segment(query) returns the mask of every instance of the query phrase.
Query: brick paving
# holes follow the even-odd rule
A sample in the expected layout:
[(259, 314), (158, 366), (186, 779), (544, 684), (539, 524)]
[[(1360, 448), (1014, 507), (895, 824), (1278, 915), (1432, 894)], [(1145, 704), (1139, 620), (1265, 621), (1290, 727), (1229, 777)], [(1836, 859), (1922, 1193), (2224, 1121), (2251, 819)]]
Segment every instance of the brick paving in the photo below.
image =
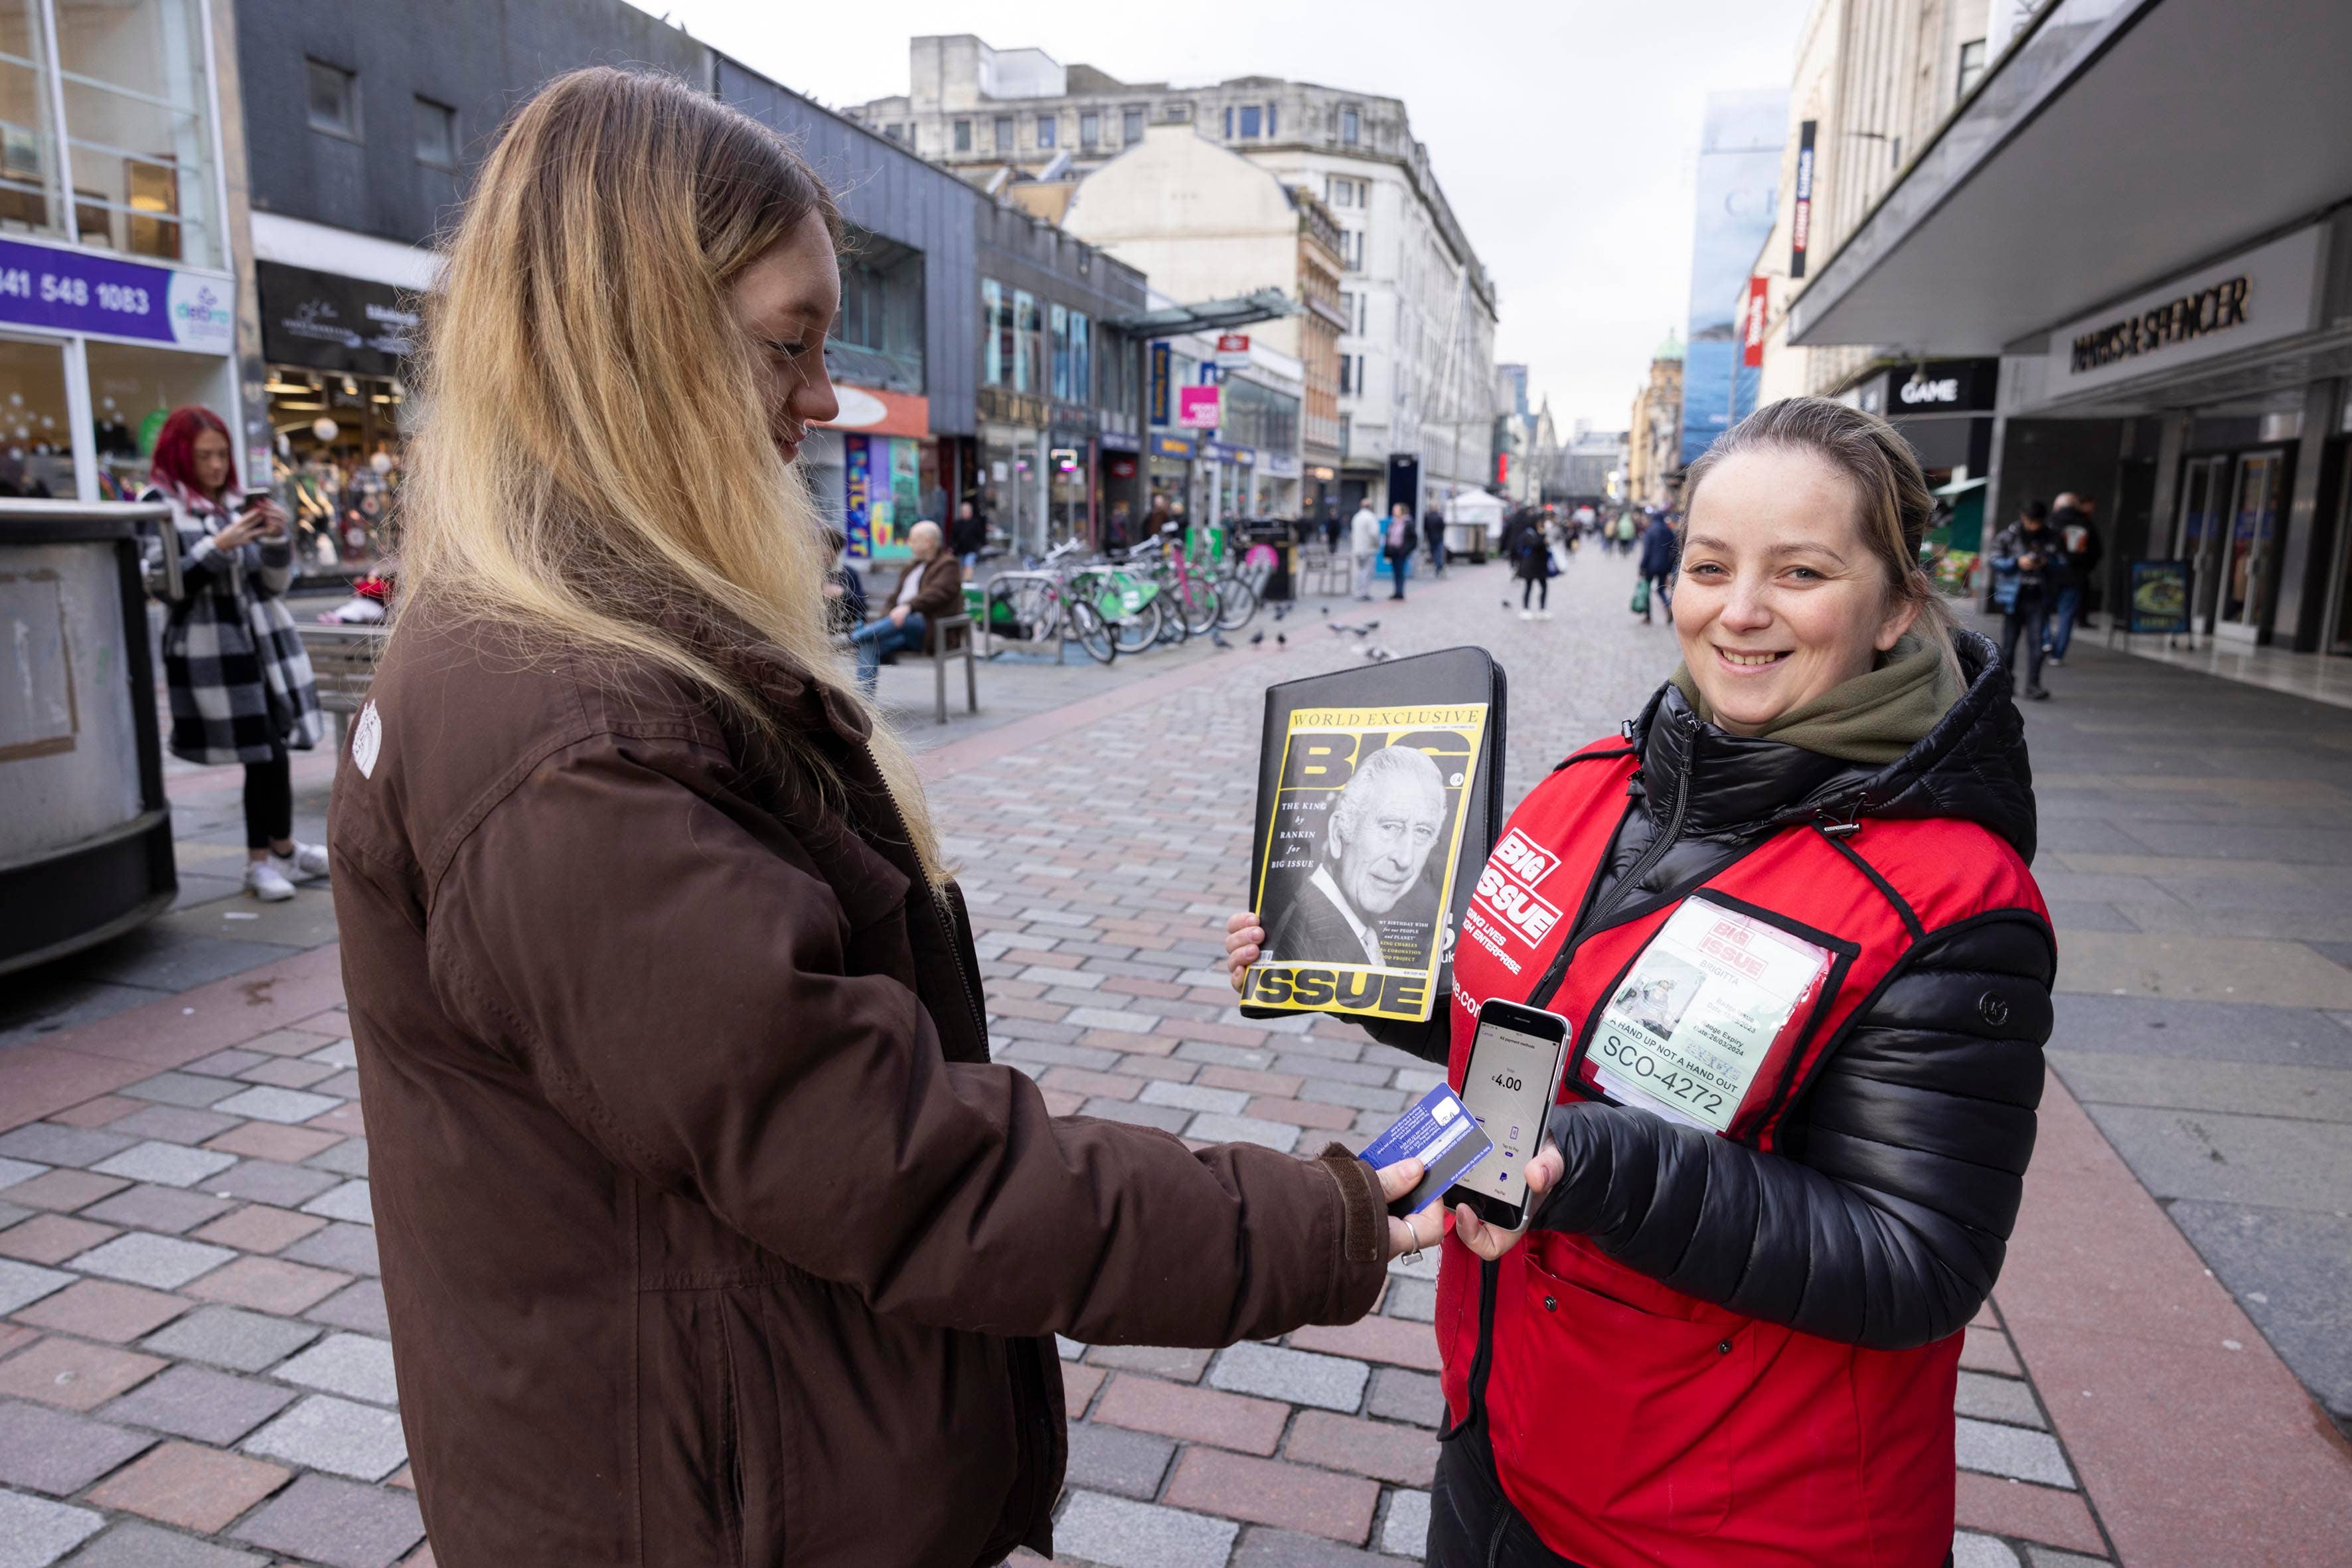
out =
[[(407, 1474), (367, 1201), (366, 1149), (323, 889), (258, 913), (204, 867), (236, 866), (235, 773), (184, 769), (173, 777), (193, 886), (174, 923), (67, 966), (0, 1010), (0, 1565), (327, 1564), (362, 1568), (430, 1562)], [(1368, 643), (1403, 653), (1481, 639), (1517, 674), (1508, 773), (1517, 795), (1562, 753), (1632, 713), (1672, 661), (1670, 633), (1627, 623), (1630, 565), (1587, 555), (1554, 588), (1555, 620), (1520, 622), (1496, 566), (1415, 584), (1408, 604), (1307, 605), (1228, 652), (1122, 666), (1108, 679), (993, 668), (981, 720), (914, 726), (975, 916), (997, 1054), (1036, 1076), (1054, 1108), (1301, 1152), (1377, 1131), (1437, 1072), (1328, 1020), (1243, 1021), (1216, 967), (1223, 916), (1241, 900), (1258, 713), (1265, 683), (1358, 662)], [(1063, 1560), (1122, 1568), (1264, 1568), (1391, 1563), (1421, 1554), (1440, 1413), (1432, 1334), (1433, 1259), (1395, 1265), (1375, 1317), (1218, 1352), (1061, 1342), (1072, 1458), (1056, 1532)], [(2161, 1537), (2165, 1502), (2146, 1500), (2113, 1436), (2029, 1370), (2084, 1382), (2057, 1349), (2069, 1265), (2033, 1263), (2023, 1236), (2011, 1279), (1969, 1331), (1959, 1391), (1960, 1568), (2053, 1568), (2162, 1558), (2114, 1543)], [(2151, 1266), (2178, 1292), (2195, 1258), (2087, 1122), (2029, 1197), (2028, 1216), (2062, 1214), (2084, 1160), (2107, 1159), (2105, 1211), (2137, 1204), (2190, 1262)], [(306, 836), (323, 809), (324, 758), (296, 764)], [(2244, 1367), (2292, 1383), (2249, 1325)], [(2134, 1499), (2126, 1530), (2103, 1511), (2107, 1497)], [(2238, 1309), (2209, 1279), (2206, 1313)], [(1326, 629), (1377, 619), (1367, 637)]]

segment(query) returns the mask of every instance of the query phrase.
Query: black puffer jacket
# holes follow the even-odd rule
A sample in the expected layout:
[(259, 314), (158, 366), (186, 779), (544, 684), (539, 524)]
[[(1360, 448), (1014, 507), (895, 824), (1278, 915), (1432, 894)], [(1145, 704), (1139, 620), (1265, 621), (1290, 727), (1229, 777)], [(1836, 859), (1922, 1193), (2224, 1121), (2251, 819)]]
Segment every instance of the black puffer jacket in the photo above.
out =
[[(1782, 1153), (1768, 1153), (1635, 1110), (1580, 1102), (1557, 1108), (1549, 1123), (1569, 1173), (1534, 1216), (1537, 1226), (1590, 1236), (1611, 1257), (1692, 1297), (1827, 1339), (1885, 1351), (1931, 1343), (1967, 1324), (1991, 1288), (2004, 1256), (2034, 1138), (2055, 967), (2054, 940), (2045, 921), (2021, 910), (1919, 940), (1880, 994), (1852, 1019), (1810, 1090), (1787, 1118)], [(2036, 821), (2021, 726), (1990, 641), (1963, 633), (1959, 651), (1969, 683), (1963, 699), (1904, 757), (1885, 767), (1850, 763), (1778, 742), (1732, 736), (1700, 721), (1669, 685), (1631, 729), (1643, 762), (1634, 786), (1641, 798), (1614, 841), (1584, 921), (1589, 928), (1629, 899), (1688, 891), (1762, 836), (1793, 825), (1904, 817), (1965, 818), (1999, 834), (2031, 860)], [(1426, 1050), (1444, 1042), (1384, 1036), (1392, 1044)]]

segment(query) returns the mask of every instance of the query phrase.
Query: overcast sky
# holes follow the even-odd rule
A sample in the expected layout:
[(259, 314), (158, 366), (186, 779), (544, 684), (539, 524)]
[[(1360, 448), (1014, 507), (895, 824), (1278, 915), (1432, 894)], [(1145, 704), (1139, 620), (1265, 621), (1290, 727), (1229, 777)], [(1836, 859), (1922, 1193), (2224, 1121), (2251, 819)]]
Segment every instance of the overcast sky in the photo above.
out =
[(1654, 346), (1685, 320), (1696, 151), (1705, 96), (1710, 89), (1787, 86), (1807, 0), (1482, 0), (1476, 4), (1358, 0), (1265, 0), (1211, 6), (1105, 5), (1101, 0), (895, 0), (886, 6), (776, 5), (767, 0), (635, 0), (796, 90), (835, 108), (908, 90), (908, 35), (971, 32), (996, 47), (1041, 47), (1064, 64), (1087, 63), (1123, 79), (1195, 84), (1259, 73), (1402, 98), (1448, 197), (1499, 289), (1498, 359), (1529, 363), (1532, 396), (1548, 394), (1563, 433), (1577, 416), (1620, 429)]

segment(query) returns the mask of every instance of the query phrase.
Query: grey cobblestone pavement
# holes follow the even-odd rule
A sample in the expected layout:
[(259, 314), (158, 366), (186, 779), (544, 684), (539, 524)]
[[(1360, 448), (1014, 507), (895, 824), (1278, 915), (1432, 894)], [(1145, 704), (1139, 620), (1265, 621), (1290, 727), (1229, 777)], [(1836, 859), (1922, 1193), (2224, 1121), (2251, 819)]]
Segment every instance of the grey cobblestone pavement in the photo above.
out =
[[(366, 1149), (324, 889), (257, 910), (212, 877), (236, 851), (234, 773), (176, 773), (189, 894), (174, 925), (89, 956), (0, 1005), (0, 1567), (305, 1563), (365, 1568), (431, 1562), (407, 1479), (366, 1194)], [(1439, 1072), (1328, 1020), (1244, 1021), (1217, 967), (1224, 916), (1242, 902), (1260, 702), (1267, 682), (1355, 663), (1368, 643), (1402, 654), (1480, 640), (1513, 672), (1509, 788), (1516, 796), (1563, 754), (1632, 714), (1673, 663), (1671, 632), (1630, 618), (1631, 563), (1587, 552), (1553, 588), (1553, 619), (1521, 621), (1498, 565), (1415, 583), (1405, 605), (1310, 604), (1241, 633), (1234, 649), (1126, 661), (1110, 672), (1002, 665), (985, 670), (982, 720), (911, 718), (974, 912), (998, 1055), (1035, 1076), (1055, 1109), (1301, 1152), (1375, 1131)], [(1373, 1318), (1216, 1352), (1062, 1343), (1072, 1458), (1057, 1530), (1063, 1559), (1121, 1568), (1339, 1568), (1420, 1556), (1438, 1425), (1433, 1260), (1397, 1266)], [(2071, 1451), (1997, 1310), (1969, 1329), (1958, 1395), (1963, 1568), (2066, 1568), (2111, 1557)], [(2144, 886), (2189, 872), (2077, 860), (2161, 851), (2088, 839), (2131, 787), (2059, 775), (2056, 857), (2059, 901), (2062, 927), (2101, 930), (2094, 904), (2146, 933)], [(2130, 1096), (2062, 1057), (2103, 1121)], [(307, 822), (323, 812), (326, 758), (303, 759), (297, 778)], [(927, 669), (886, 671), (892, 703), (928, 702)], [(2311, 1036), (2339, 1054), (2352, 1035), (2314, 1001)], [(1125, 693), (1126, 706), (1055, 727), (1066, 704)], [(95, 1061), (108, 1073), (103, 1091), (54, 1089)], [(2169, 1145), (2153, 1134), (2134, 1164), (2154, 1182)], [(2343, 1108), (2296, 1079), (2285, 1105)], [(2315, 1313), (2282, 1289), (2277, 1321)]]

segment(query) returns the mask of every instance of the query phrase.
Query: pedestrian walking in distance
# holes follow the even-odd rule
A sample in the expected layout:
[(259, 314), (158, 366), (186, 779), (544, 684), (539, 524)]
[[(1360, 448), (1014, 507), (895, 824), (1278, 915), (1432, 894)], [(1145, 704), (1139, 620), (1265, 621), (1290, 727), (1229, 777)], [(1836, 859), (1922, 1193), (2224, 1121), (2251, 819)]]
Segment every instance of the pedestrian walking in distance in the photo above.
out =
[(1360, 506), (1350, 521), (1350, 552), (1354, 572), (1354, 598), (1360, 602), (1370, 602), (1374, 598), (1371, 591), (1384, 547), (1385, 531), (1380, 516), (1370, 508), (1368, 498)]
[(178, 596), (173, 599), (160, 538), (147, 548), (148, 585), (168, 605), (162, 643), (172, 721), (169, 745), (175, 757), (201, 765), (244, 764), (243, 801), (248, 859), (242, 878), (245, 893), (268, 902), (292, 899), (298, 881), (325, 876), (330, 865), (326, 847), (294, 840), (289, 750), (310, 750), (326, 733), (310, 663), (283, 595), (292, 577), (293, 552), (287, 514), (272, 499), (240, 501), (234, 494), (232, 447), (226, 422), (208, 409), (191, 405), (173, 411), (157, 435), (144, 500), (166, 502), (181, 566)]
[[(1549, 582), (1553, 571), (1543, 528), (1535, 516), (1523, 510), (1514, 514), (1507, 525), (1501, 551), (1512, 564), (1513, 574), (1521, 586), (1520, 617), (1524, 622), (1539, 615), (1549, 619)], [(1536, 607), (1529, 608), (1532, 595)]]
[(1391, 1255), (1436, 1239), (1383, 1211), (1419, 1171), (1410, 1161), (1381, 1176), (1336, 1145), (1306, 1161), (1250, 1145), (1192, 1149), (1160, 1131), (1051, 1114), (1034, 1082), (991, 1058), (971, 931), (909, 757), (838, 668), (823, 611), (826, 536), (791, 465), (811, 426), (837, 414), (822, 349), (840, 300), (834, 200), (783, 138), (685, 82), (597, 68), (560, 77), (516, 113), (477, 178), (426, 312), (423, 407), (408, 495), (404, 609), (332, 797), (345, 991), (369, 1120), (372, 1192), (404, 1426), (425, 1524), (443, 1568), (989, 1565), (1024, 1546), (1049, 1556), (1066, 1436), (1055, 1332), (1097, 1342), (1208, 1346), (1360, 1318), (1378, 1297)]
[(2042, 643), (2048, 664), (2063, 666), (2079, 619), (2088, 624), (2084, 614), (2096, 589), (2096, 570), (2104, 556), (2104, 546), (2094, 518), (2095, 502), (2068, 491), (2060, 495), (2053, 504), (2047, 523), (2064, 556), (2064, 569), (2054, 577), (2056, 586)]
[[(1573, 752), (1517, 805), (1479, 882), (1572, 914), (1528, 937), (1494, 918), (1493, 943), (1457, 943), (1453, 984), (1427, 1026), (1376, 1025), (1373, 1037), (1463, 1073), (1476, 1020), (1456, 996), (1518, 1002), (1580, 1020), (1581, 1047), (1528, 1181), (1549, 1186), (1522, 1237), (1499, 1235), (1465, 1205), (1444, 1246), (1436, 1316), (1447, 1429), (1431, 1492), (1428, 1563), (1533, 1568), (1931, 1568), (1948, 1560), (1956, 1522), (1955, 1389), (1965, 1330), (1998, 1279), (2034, 1143), (2056, 954), (2047, 910), (2031, 872), (2037, 813), (2009, 674), (1985, 638), (1957, 628), (1918, 557), (1934, 503), (1909, 445), (1882, 420), (1823, 398), (1774, 402), (1722, 436), (1689, 470), (1674, 625), (1684, 661), (1629, 726)], [(1704, 976), (1707, 1040), (1742, 1040), (1740, 1067), (1675, 1022)], [(1265, 934), (1250, 913), (1229, 921), (1228, 958), (1237, 980)], [(1570, 690), (1564, 671), (1535, 669), (1526, 690)]]
[(2050, 694), (2041, 682), (2052, 583), (2063, 579), (2068, 568), (2062, 541), (2048, 523), (2049, 509), (2038, 500), (2026, 502), (2018, 519), (1998, 533), (1990, 551), (1992, 606), (2003, 615), (2000, 658), (2014, 674), (2017, 649), (2022, 637), (2028, 661), (2024, 695), (2031, 700), (2046, 700)]
[(1432, 508), (1424, 512), (1422, 521), (1423, 535), (1430, 556), (1433, 577), (1444, 577), (1447, 563), (1445, 534), (1445, 521), (1441, 509)]
[(1416, 545), (1412, 510), (1407, 503), (1401, 501), (1392, 504), (1384, 539), (1383, 553), (1390, 566), (1392, 582), (1391, 600), (1405, 599), (1404, 583)]
[(1638, 569), (1642, 580), (1650, 591), (1643, 597), (1643, 620), (1650, 625), (1652, 601), (1668, 622), (1672, 622), (1671, 603), (1678, 547), (1675, 530), (1664, 512), (1652, 516), (1638, 540), (1639, 559)]

